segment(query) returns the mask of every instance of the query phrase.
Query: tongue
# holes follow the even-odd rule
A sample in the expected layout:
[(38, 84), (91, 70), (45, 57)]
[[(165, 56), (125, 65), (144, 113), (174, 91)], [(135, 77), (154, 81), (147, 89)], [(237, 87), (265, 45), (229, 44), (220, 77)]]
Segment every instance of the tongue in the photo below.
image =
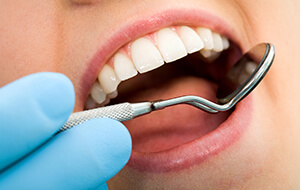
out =
[[(164, 151), (199, 138), (212, 131), (218, 127), (229, 115), (229, 113), (210, 114), (188, 105), (177, 105), (143, 116), (142, 116), (132, 120), (124, 122), (132, 136), (133, 140), (133, 150), (146, 153)], [(184, 95), (195, 95), (203, 97), (212, 101), (216, 101), (216, 84), (202, 78), (195, 77), (189, 76), (191, 77), (176, 78), (166, 85), (163, 85), (158, 88), (145, 90), (135, 94), (133, 98), (132, 96), (128, 101), (133, 102), (145, 101), (146, 100), (151, 101), (161, 99), (167, 99)]]

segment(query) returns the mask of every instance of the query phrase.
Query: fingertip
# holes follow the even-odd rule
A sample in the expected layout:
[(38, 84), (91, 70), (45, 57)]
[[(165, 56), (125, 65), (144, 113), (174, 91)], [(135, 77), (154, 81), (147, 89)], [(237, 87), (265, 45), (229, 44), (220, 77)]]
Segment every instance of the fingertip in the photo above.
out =
[[(0, 156), (0, 169), (12, 163), (32, 150), (44, 142), (60, 129), (69, 117), (72, 112), (75, 100), (75, 95), (72, 83), (67, 77), (58, 73), (45, 72), (32, 74), (15, 81), (5, 86), (0, 89), (0, 126), (1, 130), (0, 137), (1, 141), (0, 146), (0, 151), (6, 153), (5, 156)], [(6, 148), (8, 144), (10, 148)]]
[(89, 128), (85, 130), (91, 145), (92, 145), (96, 154), (98, 158), (98, 162), (101, 169), (100, 170), (101, 175), (105, 177), (104, 181), (106, 181), (112, 177), (122, 169), (128, 161), (130, 157), (132, 148), (132, 142), (130, 134), (126, 127), (121, 123), (117, 121), (111, 119), (105, 118), (96, 118), (98, 119), (93, 119), (86, 122), (81, 126), (77, 126), (78, 129), (81, 128), (84, 130), (84, 128)]
[[(52, 119), (57, 120), (66, 120), (72, 112), (75, 102), (75, 94), (73, 85), (71, 81), (64, 75), (60, 73), (48, 72), (42, 72), (29, 75), (19, 79), (1, 88), (1, 97), (7, 100), (0, 102), (2, 107), (7, 107), (12, 111), (11, 115), (20, 117), (30, 115), (34, 116), (42, 121), (48, 121)], [(7, 114), (11, 114), (8, 111)], [(61, 126), (62, 124), (65, 122), (61, 122)]]
[(39, 104), (40, 109), (49, 117), (58, 119), (63, 118), (63, 119), (68, 118), (71, 113), (72, 113), (75, 102), (75, 93), (73, 85), (69, 78), (60, 73), (44, 72), (42, 73), (37, 73), (32, 75), (32, 79), (35, 84), (33, 87), (34, 95)]

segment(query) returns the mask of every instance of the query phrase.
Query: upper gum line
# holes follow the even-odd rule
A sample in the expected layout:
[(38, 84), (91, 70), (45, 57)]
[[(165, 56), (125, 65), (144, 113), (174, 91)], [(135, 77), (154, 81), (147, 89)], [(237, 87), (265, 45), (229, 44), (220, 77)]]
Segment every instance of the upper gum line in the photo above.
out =
[[(193, 53), (199, 51), (205, 56), (206, 55), (211, 58), (216, 55), (211, 53), (215, 51), (221, 51), (228, 48), (229, 44), (228, 39), (219, 34), (216, 33), (207, 28), (199, 27), (177, 26), (170, 26), (145, 35), (128, 43), (118, 50), (106, 63), (100, 72), (97, 81), (100, 85), (93, 86), (86, 104), (86, 108), (92, 108), (98, 105), (101, 101), (103, 102), (108, 100), (107, 95), (113, 93), (115, 97), (115, 92), (120, 82), (134, 76), (138, 73), (143, 73), (152, 70), (161, 66), (166, 62), (172, 62), (185, 56), (190, 53)], [(102, 98), (105, 97), (102, 93), (106, 93), (106, 100)], [(97, 99), (98, 104), (93, 103), (92, 100), (96, 101)], [(146, 49), (148, 52), (145, 53)]]
[(171, 26), (162, 28), (156, 31), (152, 32), (140, 37), (133, 40), (124, 45), (115, 52), (112, 56), (105, 64), (107, 64), (113, 67), (113, 59), (116, 54), (119, 53), (125, 54), (126, 56), (131, 57), (131, 53), (130, 51), (132, 43), (138, 39), (142, 38), (146, 38), (149, 39), (157, 48), (157, 40), (156, 36), (157, 32), (163, 29), (168, 28), (169, 28), (177, 33), (178, 36), (179, 34), (178, 29), (179, 31), (180, 27), (186, 26), (192, 29), (196, 32), (196, 28), (206, 28), (214, 32), (214, 31), (206, 27), (199, 27), (183, 25), (177, 26), (177, 25), (175, 26)]

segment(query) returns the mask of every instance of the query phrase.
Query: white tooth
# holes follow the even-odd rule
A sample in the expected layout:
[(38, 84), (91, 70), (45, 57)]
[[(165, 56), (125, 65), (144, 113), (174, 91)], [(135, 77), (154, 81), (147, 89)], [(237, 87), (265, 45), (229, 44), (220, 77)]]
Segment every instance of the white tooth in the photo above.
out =
[(85, 103), (85, 107), (84, 105), (85, 109), (92, 109), (100, 106), (99, 105), (99, 104), (96, 103), (90, 95), (89, 95)]
[(103, 69), (101, 71), (98, 76), (98, 79), (101, 86), (103, 90), (106, 94), (108, 94), (115, 91), (120, 82), (120, 80), (117, 76), (113, 69), (109, 66), (108, 65), (104, 65)]
[(98, 106), (101, 106), (99, 107), (104, 106), (110, 103), (110, 98), (107, 97), (103, 103)]
[(123, 81), (127, 79), (131, 78), (137, 75), (137, 71), (134, 66), (132, 62), (126, 55), (119, 53), (117, 53), (114, 57), (114, 69), (116, 73), (116, 74), (121, 81)]
[(159, 51), (158, 50), (151, 41), (145, 38), (141, 38), (134, 41), (131, 46), (131, 56), (134, 64), (137, 69), (140, 73), (144, 73), (159, 67), (163, 65), (164, 63), (163, 59)]
[(230, 45), (229, 41), (226, 37), (222, 36), (222, 38), (223, 46), (224, 50), (228, 49)]
[(183, 57), (187, 55), (187, 52), (183, 43), (177, 34), (177, 33), (172, 30), (168, 28), (164, 28), (166, 29), (162, 29), (157, 32), (157, 45), (163, 57), (165, 62), (168, 63), (174, 61)]
[(106, 93), (103, 90), (98, 82), (95, 82), (92, 87), (91, 90), (90, 94), (93, 99), (93, 100), (99, 104), (100, 104), (105, 101), (106, 97)]
[(214, 45), (212, 46), (214, 46), (213, 49), (215, 52), (221, 52), (223, 49), (223, 43), (222, 39), (220, 35), (214, 32), (212, 33)]
[(200, 52), (200, 54), (204, 57), (206, 61), (210, 63), (211, 62), (215, 61), (220, 55), (222, 53), (218, 52), (214, 52), (216, 51), (202, 49)]
[(108, 98), (112, 99), (117, 97), (118, 95), (118, 91), (117, 90), (107, 95)]
[(213, 41), (212, 31), (211, 30), (206, 28), (198, 27), (196, 30), (199, 35), (201, 38), (204, 44), (204, 49), (211, 50), (213, 49), (214, 42)]
[(196, 52), (200, 50), (204, 47), (204, 43), (203, 42), (197, 33), (191, 28), (186, 26), (182, 26), (181, 28), (180, 26), (179, 33), (181, 38), (186, 48), (188, 53), (192, 53)]
[(205, 58), (209, 58), (212, 54), (212, 50), (208, 50), (204, 49), (200, 51), (200, 54)]

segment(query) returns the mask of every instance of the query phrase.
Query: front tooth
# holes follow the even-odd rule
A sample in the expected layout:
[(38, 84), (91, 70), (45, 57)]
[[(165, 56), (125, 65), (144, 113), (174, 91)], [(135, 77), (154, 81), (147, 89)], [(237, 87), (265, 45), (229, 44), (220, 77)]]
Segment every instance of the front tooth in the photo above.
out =
[(186, 48), (188, 53), (193, 53), (198, 51), (202, 49), (204, 46), (203, 42), (197, 33), (191, 28), (186, 26), (182, 26), (181, 28), (180, 26), (179, 33), (181, 38)]
[(126, 55), (119, 53), (117, 53), (114, 57), (114, 69), (116, 73), (116, 74), (121, 81), (123, 81), (127, 79), (131, 78), (137, 75), (137, 71), (134, 66), (132, 62)]
[(157, 45), (166, 63), (168, 63), (174, 61), (183, 57), (187, 55), (187, 52), (183, 43), (177, 34), (172, 30), (168, 28), (164, 28), (166, 29), (162, 29), (157, 32)]
[(213, 44), (214, 42), (213, 49), (215, 52), (221, 52), (223, 49), (223, 43), (222, 39), (220, 35), (214, 32), (212, 33), (213, 39)]
[(144, 73), (159, 67), (163, 65), (164, 63), (163, 59), (159, 51), (158, 50), (151, 41), (145, 38), (141, 38), (134, 41), (131, 46), (131, 56), (134, 64), (137, 69), (140, 73)]
[(106, 93), (103, 90), (98, 82), (94, 82), (93, 86), (92, 86), (90, 94), (94, 101), (98, 103), (99, 104), (100, 104), (105, 101), (106, 97)]
[(225, 50), (229, 48), (230, 44), (228, 39), (226, 37), (222, 36), (222, 38), (223, 46)]
[(204, 49), (208, 50), (212, 50), (213, 48), (214, 43), (213, 40), (212, 32), (211, 30), (206, 28), (198, 27), (196, 30), (199, 35), (201, 38), (204, 44)]
[(98, 74), (98, 79), (101, 86), (104, 92), (107, 94), (114, 92), (117, 88), (120, 82), (120, 80), (117, 76), (113, 69), (109, 66), (108, 65), (104, 65), (104, 66), (99, 75)]

